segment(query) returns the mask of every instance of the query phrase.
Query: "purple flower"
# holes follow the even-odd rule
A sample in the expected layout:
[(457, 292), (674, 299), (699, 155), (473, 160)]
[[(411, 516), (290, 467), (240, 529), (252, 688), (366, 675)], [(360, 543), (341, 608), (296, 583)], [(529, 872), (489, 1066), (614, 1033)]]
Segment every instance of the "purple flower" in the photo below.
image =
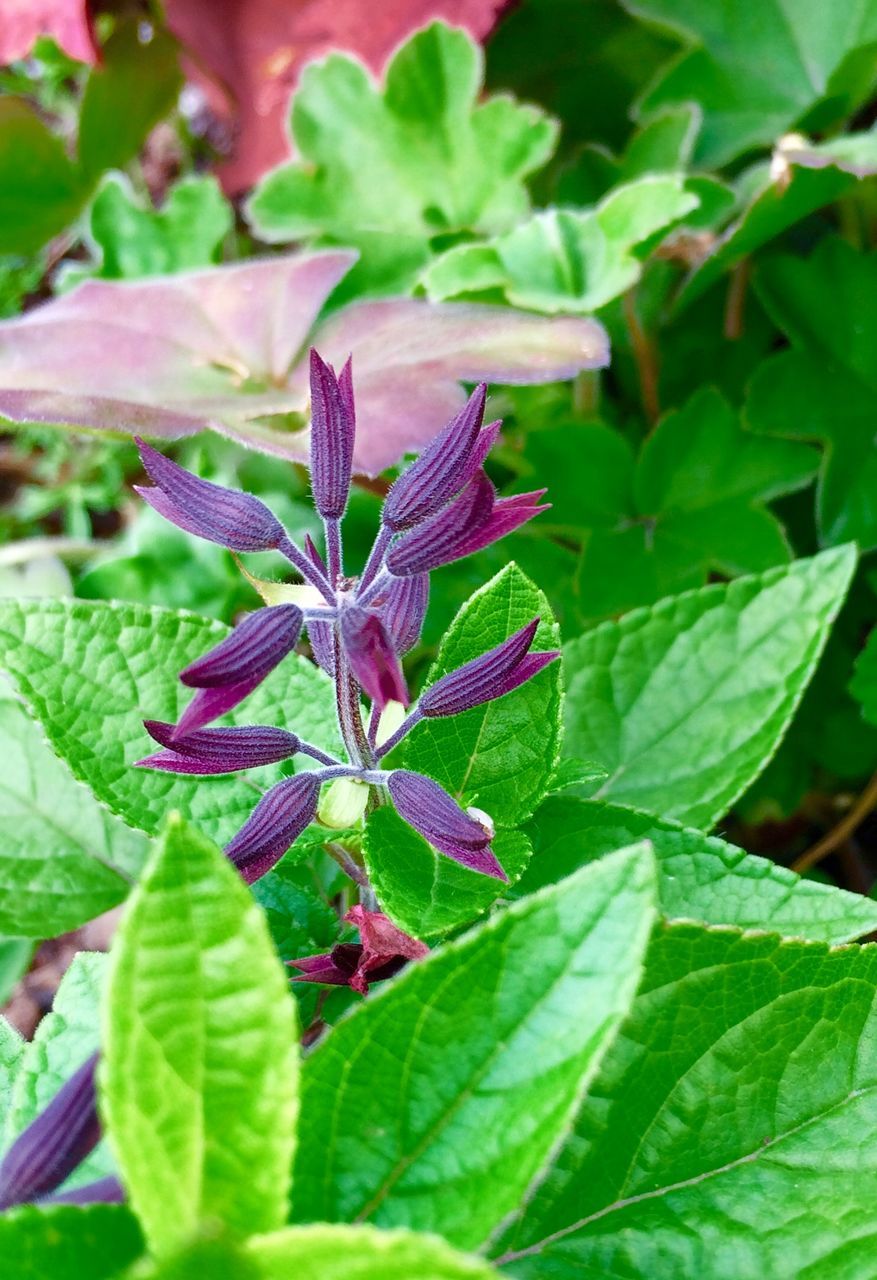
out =
[(528, 654), (539, 623), (538, 617), (515, 633), (500, 645), (440, 678), (424, 692), (418, 703), (419, 716), (431, 718), (452, 716), (502, 696), (518, 687), (560, 656), (559, 650)]
[(397, 701), (407, 706), (409, 698), (397, 651), (383, 623), (377, 613), (350, 604), (341, 611), (340, 636), (354, 677), (380, 710), (390, 701)]
[(364, 996), (368, 993), (370, 983), (394, 976), (405, 964), (428, 954), (428, 946), (399, 930), (382, 912), (372, 912), (357, 904), (346, 913), (344, 920), (355, 925), (360, 933), (361, 943), (339, 943), (330, 952), (293, 960), (288, 963), (300, 971), (293, 980), (331, 985), (346, 985)]
[(338, 520), (344, 515), (351, 481), (355, 423), (351, 360), (346, 362), (340, 376), (312, 349), (310, 355), (311, 421), (311, 481), (315, 507), (324, 519)]
[(101, 1135), (97, 1111), (94, 1077), (97, 1060), (96, 1053), (85, 1062), (54, 1096), (47, 1106), (13, 1143), (0, 1163), (0, 1210), (39, 1199), (56, 1190), (95, 1147)]
[(284, 779), (269, 790), (261, 799), (248, 820), (225, 849), (226, 854), (239, 869), (244, 879), (250, 884), (267, 873), (278, 861), (315, 817), (320, 789), (320, 777), (308, 772)]
[(302, 611), (294, 603), (261, 608), (250, 614), (223, 640), (205, 655), (191, 664), (180, 673), (180, 680), (192, 688), (208, 688), (230, 685), (245, 679), (264, 679), (279, 662), (293, 650), (300, 636), (303, 619)]
[(258, 726), (245, 726), (203, 729), (181, 737), (176, 726), (162, 722), (147, 720), (144, 724), (151, 737), (168, 749), (137, 761), (138, 766), (172, 772), (211, 775), (232, 772), (278, 762), (294, 756), (302, 747), (296, 735), (282, 729)]
[(399, 815), (439, 851), (468, 868), (507, 882), (508, 878), (489, 846), (495, 832), (480, 819), (487, 815), (474, 816), (465, 811), (432, 779), (409, 770), (394, 770), (388, 777), (387, 786)]

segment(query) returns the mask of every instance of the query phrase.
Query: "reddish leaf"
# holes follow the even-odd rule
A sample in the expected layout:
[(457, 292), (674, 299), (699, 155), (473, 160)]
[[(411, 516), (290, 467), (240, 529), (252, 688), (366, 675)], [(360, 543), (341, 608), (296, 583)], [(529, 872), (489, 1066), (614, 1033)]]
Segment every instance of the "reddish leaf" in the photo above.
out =
[(88, 63), (94, 63), (97, 57), (92, 35), (88, 10), (85, 0), (0, 0), (0, 66), (28, 56), (38, 36), (52, 36), (69, 57)]

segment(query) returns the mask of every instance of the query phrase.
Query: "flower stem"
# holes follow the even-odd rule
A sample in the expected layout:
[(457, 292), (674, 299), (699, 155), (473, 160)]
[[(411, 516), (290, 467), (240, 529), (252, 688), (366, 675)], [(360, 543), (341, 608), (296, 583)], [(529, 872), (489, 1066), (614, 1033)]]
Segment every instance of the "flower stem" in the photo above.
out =
[(393, 531), (382, 525), (374, 542), (360, 581), (359, 590), (362, 591), (369, 587), (375, 576), (382, 565), (386, 551), (393, 536)]
[(326, 518), (324, 524), (326, 539), (328, 578), (330, 585), (335, 588), (343, 572), (341, 530), (340, 521), (336, 519)]

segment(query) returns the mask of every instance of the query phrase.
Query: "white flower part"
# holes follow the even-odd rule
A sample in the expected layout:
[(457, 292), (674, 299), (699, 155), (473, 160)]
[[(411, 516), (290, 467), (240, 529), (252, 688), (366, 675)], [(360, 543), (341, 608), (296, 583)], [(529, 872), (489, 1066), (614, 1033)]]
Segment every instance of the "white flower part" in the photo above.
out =
[(492, 819), (489, 814), (474, 806), (470, 806), (466, 810), (467, 815), (480, 824), (486, 831), (490, 839), (493, 839), (495, 835), (495, 826)]

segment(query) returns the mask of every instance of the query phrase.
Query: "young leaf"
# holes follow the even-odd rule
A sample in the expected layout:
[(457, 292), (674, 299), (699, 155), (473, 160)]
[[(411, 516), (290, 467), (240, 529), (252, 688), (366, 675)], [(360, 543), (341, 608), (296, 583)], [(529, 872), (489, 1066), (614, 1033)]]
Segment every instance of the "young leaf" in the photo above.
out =
[(658, 931), (649, 952), (645, 978), (630, 1016), (606, 1057), (556, 1166), (496, 1253), (512, 1275), (527, 1280), (569, 1275), (672, 1276), (681, 1280), (699, 1280), (704, 1276), (868, 1276), (873, 1246), (873, 1182), (877, 1168), (877, 1069), (873, 1055), (877, 953), (873, 948), (828, 950), (824, 945), (784, 942), (774, 936), (676, 926)]
[(877, 546), (877, 452), (874, 448), (874, 423), (877, 405), (877, 254), (860, 254), (841, 239), (826, 238), (806, 260), (783, 255), (764, 262), (756, 274), (756, 288), (769, 313), (790, 339), (791, 349), (771, 357), (754, 373), (744, 413), (752, 430), (793, 439), (817, 441), (825, 449), (817, 496), (817, 515), (822, 541), (831, 544), (855, 538), (864, 551)]
[(275, 1229), (285, 1220), (297, 1101), (296, 1011), (263, 917), (245, 886), (219, 850), (176, 816), (170, 819), (128, 910), (114, 948), (104, 1015), (103, 1056), (100, 1089), (103, 1112), (129, 1198), (154, 1253), (166, 1254), (191, 1239), (201, 1223), (215, 1218), (236, 1236)]
[(113, 1280), (142, 1254), (143, 1241), (137, 1220), (128, 1208), (122, 1205), (95, 1204), (83, 1206), (61, 1204), (41, 1207), (25, 1206), (0, 1215), (0, 1252), (7, 1275), (15, 1280)]
[(384, 89), (378, 89), (361, 62), (338, 52), (306, 68), (292, 102), (291, 131), (300, 158), (282, 166), (262, 180), (249, 199), (248, 216), (259, 238), (273, 242), (309, 240), (358, 248), (361, 259), (344, 284), (344, 296), (407, 291), (431, 256), (435, 237), (506, 230), (528, 211), (529, 204), (524, 178), (547, 161), (554, 148), (558, 126), (537, 108), (518, 104), (507, 95), (478, 102), (483, 78), (483, 55), (467, 32), (436, 22), (415, 34), (397, 50), (386, 70)]
[(654, 873), (647, 845), (624, 851), (513, 907), (409, 969), (374, 995), (334, 1029), (304, 1063), (302, 1120), (293, 1207), (296, 1220), (365, 1221), (440, 1233), (459, 1248), (481, 1246), (528, 1191), (569, 1122), (584, 1088), (630, 1000), (654, 912)]
[(565, 750), (569, 755), (597, 759), (610, 773), (597, 795), (705, 829), (717, 821), (766, 765), (774, 753), (808, 683), (847, 590), (856, 562), (855, 550), (847, 545), (760, 575), (671, 597), (648, 609), (635, 610), (617, 622), (607, 622), (565, 646)]
[(766, 858), (750, 855), (723, 840), (637, 810), (597, 801), (584, 801), (572, 796), (549, 796), (526, 828), (535, 853), (513, 893), (520, 897), (569, 876), (581, 866), (601, 858), (609, 851), (642, 839), (651, 842), (656, 858), (660, 911), (665, 918), (695, 920), (708, 924), (767, 930), (810, 941), (849, 942), (877, 929), (877, 904), (873, 899), (799, 876)]
[(253, 1237), (246, 1246), (246, 1257), (256, 1265), (258, 1280), (286, 1280), (293, 1275), (319, 1276), (319, 1280), (410, 1280), (416, 1276), (418, 1280), (489, 1280), (498, 1274), (483, 1260), (459, 1254), (437, 1237), (420, 1235), (405, 1231), (381, 1231), (365, 1226), (315, 1225), (286, 1229), (275, 1234)]
[[(177, 806), (220, 843), (230, 839), (248, 817), (258, 796), (252, 784), (267, 786), (281, 777), (278, 765), (242, 774), (192, 778), (132, 768), (152, 745), (142, 723), (144, 717), (175, 722), (191, 695), (178, 681), (178, 672), (217, 643), (229, 629), (191, 614), (133, 604), (76, 601), (0, 599), (0, 668), (6, 668), (55, 750), (65, 760), (76, 778), (90, 786), (99, 800), (130, 824), (155, 833), (168, 810)], [(289, 658), (234, 712), (235, 723), (273, 723), (327, 749), (337, 749), (333, 696), (327, 677), (304, 658)]]
[(86, 788), (74, 782), (61, 762), (47, 748), (40, 730), (2, 685), (0, 689), (0, 754), (6, 762), (0, 783), (0, 932), (23, 937), (44, 938), (70, 930), (125, 900), (130, 876), (139, 870), (146, 850), (145, 840), (99, 806)]

